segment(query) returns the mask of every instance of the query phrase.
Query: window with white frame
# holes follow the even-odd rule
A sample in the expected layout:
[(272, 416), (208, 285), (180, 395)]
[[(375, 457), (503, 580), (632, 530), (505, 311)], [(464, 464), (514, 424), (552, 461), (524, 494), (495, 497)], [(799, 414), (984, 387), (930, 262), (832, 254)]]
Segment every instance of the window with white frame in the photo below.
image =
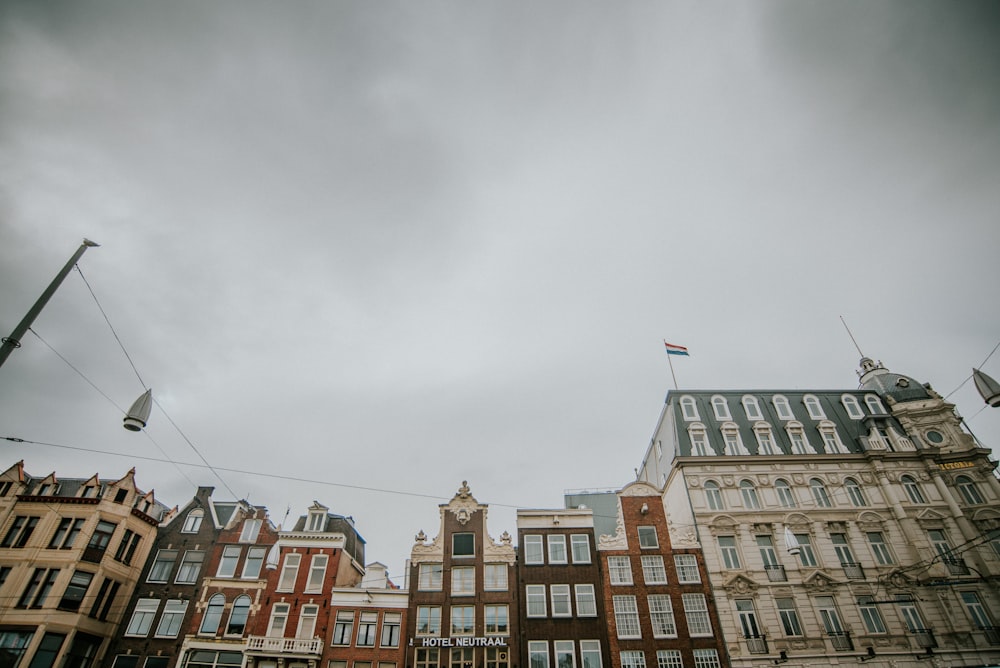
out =
[(873, 394), (867, 394), (865, 397), (865, 402), (869, 410), (872, 415), (883, 415), (887, 413), (879, 397)]
[(636, 597), (633, 595), (615, 595), (613, 598), (613, 604), (617, 634), (617, 638), (640, 638), (641, 636), (639, 617), (636, 602)]
[(746, 394), (742, 399), (743, 408), (747, 418), (750, 421), (758, 421), (763, 420), (763, 415), (759, 406), (757, 398)]
[(644, 652), (639, 650), (624, 650), (620, 652), (620, 662), (622, 668), (646, 668), (645, 657)]
[(803, 636), (802, 627), (792, 598), (777, 598), (775, 599), (784, 635), (790, 637)]
[(839, 453), (844, 454), (848, 454), (849, 452), (840, 439), (836, 429), (833, 423), (828, 421), (823, 421), (818, 427), (823, 443), (826, 454)]
[(855, 564), (856, 561), (848, 543), (846, 534), (840, 533), (830, 533), (831, 542), (834, 546), (834, 550), (841, 565)]
[(608, 556), (608, 571), (611, 585), (633, 585), (632, 573), (629, 558), (625, 556)]
[(299, 617), (298, 626), (295, 637), (299, 639), (310, 639), (314, 638), (319, 609), (319, 605), (303, 605), (300, 610)]
[(467, 567), (453, 567), (451, 571), (451, 592), (453, 596), (470, 596), (475, 594), (475, 568), (471, 566)]
[(761, 421), (754, 426), (754, 431), (758, 446), (758, 454), (767, 455), (772, 455), (781, 454), (773, 436), (770, 425)]
[(324, 583), (325, 575), (329, 559), (329, 555), (323, 554), (314, 554), (311, 560), (307, 583), (306, 582), (305, 593), (317, 593), (322, 592)]
[(226, 635), (237, 635), (242, 636), (246, 629), (247, 622), (251, 605), (251, 598), (247, 595), (241, 595), (236, 598), (231, 609), (229, 620), (226, 627)]
[(382, 630), (379, 645), (384, 648), (394, 648), (399, 647), (399, 643), (401, 622), (401, 613), (384, 612), (383, 617)]
[(572, 616), (571, 601), (570, 584), (550, 584), (551, 608), (551, 615), (554, 617), (565, 617)]
[(761, 507), (756, 489), (752, 482), (744, 479), (739, 484), (744, 507), (748, 509), (760, 509)]
[(451, 635), (455, 636), (466, 635), (472, 635), (475, 627), (475, 622), (474, 618), (475, 606), (467, 605), (460, 606), (451, 606)]
[(686, 395), (681, 398), (680, 403), (683, 419), (686, 421), (695, 421), (699, 420), (699, 415), (695, 399), (692, 396)]
[(951, 550), (952, 549), (944, 531), (940, 529), (932, 529), (928, 531), (928, 537), (936, 553), (943, 558), (948, 559), (952, 558)]
[(717, 482), (710, 480), (705, 482), (704, 486), (706, 499), (709, 509), (714, 510), (722, 510), (725, 508), (720, 488)]
[(716, 395), (711, 398), (711, 402), (714, 414), (717, 421), (732, 420), (726, 398), (720, 395)]
[(712, 629), (707, 604), (704, 594), (698, 593), (686, 593), (682, 595), (682, 601), (688, 626), (689, 632), (692, 637), (697, 636), (712, 636)]
[(553, 644), (555, 659), (555, 666), (558, 668), (575, 668), (576, 664), (575, 657), (575, 643), (571, 640), (555, 640)]
[(543, 617), (547, 616), (546, 588), (545, 585), (526, 585), (526, 593), (527, 617)]
[[(438, 668), (440, 659), (440, 650), (437, 648), (426, 648), (418, 647), (415, 651), (415, 664), (416, 668)], [(343, 668), (338, 666), (332, 666), (329, 668)], [(537, 668), (547, 668), (547, 666), (541, 666)], [(532, 668), (536, 668), (532, 664)]]
[(814, 501), (817, 507), (822, 507), (827, 508), (832, 507), (832, 503), (823, 481), (816, 478), (812, 478), (809, 483)]
[(258, 546), (249, 548), (247, 557), (245, 561), (241, 578), (246, 579), (255, 579), (259, 577), (261, 568), (266, 557), (267, 548)]
[(777, 479), (775, 482), (775, 489), (778, 499), (780, 505), (785, 508), (793, 508), (797, 506), (793, 492), (787, 481), (783, 479)]
[(576, 603), (577, 617), (593, 617), (597, 616), (597, 612), (595, 588), (593, 584), (574, 584)]
[[(339, 610), (336, 615), (332, 645), (346, 646), (351, 644), (353, 633), (355, 613), (353, 610)], [(418, 628), (418, 634), (420, 633)]]
[(662, 555), (642, 555), (641, 562), (644, 582), (648, 585), (657, 584), (667, 584), (667, 576)]
[(417, 606), (417, 622), (416, 627), (417, 635), (422, 636), (439, 636), (441, 631), (441, 612), (442, 610), (440, 606)]
[(744, 638), (757, 638), (761, 637), (760, 627), (757, 618), (755, 607), (752, 599), (737, 599), (735, 602), (737, 615), (742, 633)]
[(981, 630), (991, 628), (993, 624), (987, 611), (982, 602), (978, 593), (969, 591), (960, 592), (960, 596), (968, 614), (972, 620), (974, 626)]
[(727, 422), (721, 427), (721, 431), (725, 448), (725, 454), (730, 455), (748, 455), (749, 453), (743, 444), (741, 436), (737, 425), (731, 422)]
[[(284, 603), (275, 603), (272, 608), (271, 615), (268, 626), (267, 637), (283, 637), (290, 609), (290, 604)], [(348, 633), (347, 645), (350, 643), (350, 630)]]
[(674, 554), (675, 567), (677, 574), (679, 583), (686, 584), (700, 583), (701, 581), (696, 555), (692, 554)]
[(860, 596), (857, 600), (861, 616), (867, 632), (871, 634), (886, 634), (886, 628), (882, 617), (872, 596)]
[(484, 590), (489, 591), (506, 591), (508, 588), (508, 568), (506, 564), (502, 563), (488, 563), (484, 565)]
[(806, 567), (817, 567), (818, 563), (812, 543), (810, 534), (806, 533), (796, 533), (794, 536), (799, 548), (799, 558), (802, 565)]
[(200, 509), (194, 509), (188, 513), (181, 530), (182, 533), (195, 533), (199, 530), (204, 518), (204, 511)]
[(699, 422), (691, 425), (688, 430), (691, 443), (691, 455), (696, 456), (708, 456), (710, 453), (708, 439), (706, 430), (703, 424)]
[(984, 499), (975, 482), (969, 477), (963, 475), (955, 478), (956, 485), (965, 502), (970, 505), (978, 505), (984, 503)]
[(125, 636), (139, 636), (143, 637), (147, 636), (159, 606), (159, 599), (151, 598), (145, 598), (137, 601), (134, 611), (125, 632)]
[(452, 556), (456, 558), (471, 557), (475, 556), (475, 535), (469, 531), (464, 533), (456, 533), (452, 534)]
[(301, 554), (295, 553), (288, 553), (286, 555), (279, 579), (277, 591), (293, 591), (299, 568), (301, 559)]
[(259, 519), (246, 519), (243, 524), (240, 537), (238, 542), (245, 543), (254, 543), (257, 539), (264, 520)]
[(322, 532), (325, 528), (328, 519), (327, 514), (323, 509), (318, 509), (309, 511), (306, 530), (310, 532)]
[(169, 581), (171, 573), (179, 551), (175, 549), (160, 549), (157, 552), (147, 578), (147, 582), (160, 583), (165, 583)]
[(565, 564), (568, 560), (567, 556), (566, 539), (566, 535), (547, 535), (548, 549), (548, 564)]
[(224, 611), (226, 599), (224, 595), (220, 593), (214, 595), (210, 598), (199, 629), (199, 634), (206, 635), (215, 635), (218, 631)]
[(779, 565), (777, 555), (773, 543), (772, 535), (757, 535), (756, 541), (763, 565), (766, 567)]
[(908, 475), (902, 475), (900, 480), (907, 495), (911, 502), (917, 504), (925, 504), (926, 502), (919, 485), (915, 479)]
[(654, 637), (658, 638), (673, 637), (677, 637), (677, 630), (670, 596), (666, 595), (649, 595), (647, 598), (650, 614), (650, 618)]
[(163, 613), (161, 617), (155, 633), (155, 637), (164, 638), (175, 638), (178, 634), (185, 614), (188, 606), (188, 601), (184, 600), (166, 600)]
[(509, 635), (509, 610), (508, 605), (504, 604), (492, 605), (489, 604), (484, 606), (484, 617), (485, 625), (484, 627), (486, 635)]
[(683, 663), (680, 650), (672, 649), (665, 650), (656, 650), (657, 668), (683, 668)]
[(841, 402), (847, 412), (848, 416), (852, 419), (857, 420), (864, 418), (864, 413), (857, 398), (853, 395), (845, 394), (841, 396)]
[(716, 649), (692, 649), (695, 666), (694, 668), (721, 668), (718, 653)]
[(548, 641), (528, 641), (529, 668), (549, 668), (549, 664)]
[(581, 660), (581, 668), (601, 668), (602, 664), (602, 660), (601, 649), (599, 640), (579, 640)]
[(795, 420), (787, 398), (782, 395), (774, 395), (772, 398), (772, 403), (779, 420), (786, 421)]
[(226, 545), (223, 549), (216, 576), (222, 578), (230, 578), (235, 576), (237, 566), (242, 549), (239, 545)]
[(658, 548), (659, 546), (656, 530), (654, 526), (638, 526), (637, 530), (640, 549), (645, 549)]
[(175, 582), (179, 584), (192, 584), (197, 582), (205, 555), (204, 551), (196, 550), (189, 550), (184, 553), (176, 577)]
[(808, 415), (814, 420), (825, 420), (826, 417), (819, 400), (816, 396), (807, 394), (803, 396), (803, 402), (807, 410)]
[(571, 548), (572, 560), (574, 564), (587, 564), (591, 562), (590, 545), (589, 534), (574, 534), (570, 536), (571, 544)]
[(523, 536), (524, 548), (524, 564), (544, 564), (543, 535), (533, 535), (529, 534)]
[(895, 561), (889, 546), (886, 542), (882, 532), (867, 532), (867, 538), (876, 562), (880, 565), (892, 565)]
[(848, 494), (848, 496), (853, 506), (858, 507), (864, 507), (868, 505), (866, 498), (862, 489), (858, 483), (852, 478), (847, 478), (844, 483), (844, 486)]
[(723, 563), (725, 569), (739, 569), (741, 566), (735, 536), (718, 536), (718, 542)]
[(786, 425), (786, 429), (791, 445), (792, 452), (796, 454), (809, 454), (812, 448), (810, 446), (801, 423), (792, 421)]
[(418, 567), (418, 590), (423, 591), (440, 591), (442, 588), (443, 574), (443, 563), (421, 563)]

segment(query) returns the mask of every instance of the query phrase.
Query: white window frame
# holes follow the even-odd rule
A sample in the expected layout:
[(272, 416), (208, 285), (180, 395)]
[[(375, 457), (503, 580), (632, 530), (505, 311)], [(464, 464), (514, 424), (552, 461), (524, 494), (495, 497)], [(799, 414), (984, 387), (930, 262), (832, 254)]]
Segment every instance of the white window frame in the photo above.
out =
[(678, 636), (675, 617), (670, 596), (663, 594), (647, 595), (647, 601), (650, 614), (650, 621), (652, 626), (654, 638), (675, 638)]
[(864, 418), (865, 414), (858, 400), (855, 396), (848, 394), (843, 394), (841, 397), (841, 402), (847, 413), (849, 418), (855, 420), (859, 420)]
[(754, 425), (753, 429), (757, 442), (759, 455), (777, 455), (782, 453), (775, 440), (770, 424), (763, 422), (759, 422)]
[(691, 637), (709, 637), (713, 635), (713, 632), (706, 599), (704, 593), (682, 593), (682, 600), (688, 627), (689, 633)]
[(664, 561), (662, 555), (644, 555), (640, 556), (643, 575), (643, 580), (646, 585), (656, 585), (668, 583)]
[(985, 499), (975, 482), (970, 477), (963, 475), (955, 477), (955, 483), (958, 488), (961, 495), (966, 504), (971, 505), (980, 505), (985, 503)]
[(319, 593), (323, 591), (326, 571), (329, 560), (329, 555), (325, 554), (314, 554), (310, 562), (310, 567), (305, 588), (305, 593)]
[(547, 608), (547, 599), (546, 586), (542, 584), (537, 585), (526, 585), (525, 591), (526, 611), (526, 616), (536, 618), (547, 617), (548, 613)]
[(656, 652), (657, 668), (683, 668), (683, 662), (680, 650), (674, 649), (658, 649)]
[(727, 422), (722, 425), (721, 430), (723, 441), (725, 445), (725, 455), (738, 456), (749, 455), (749, 451), (744, 446), (738, 426), (732, 422)]
[(550, 584), (551, 614), (552, 617), (572, 617), (571, 589), (569, 584)]
[(745, 414), (748, 420), (752, 422), (764, 420), (764, 418), (757, 398), (751, 395), (744, 395), (741, 400)]
[(280, 592), (293, 592), (301, 562), (301, 553), (290, 552), (285, 555), (276, 590)]
[[(428, 636), (437, 637), (441, 635), (441, 618), (442, 610), (441, 606), (425, 605), (417, 606), (417, 612), (416, 635), (425, 637)], [(427, 630), (422, 632), (421, 628), (424, 624)]]
[(484, 566), (484, 591), (507, 591), (509, 586), (508, 583), (508, 566), (504, 563), (486, 563)]
[(190, 511), (185, 518), (183, 525), (181, 529), (181, 533), (197, 533), (199, 530), (205, 516), (205, 511), (199, 508)]
[(868, 407), (869, 411), (872, 415), (885, 415), (887, 412), (879, 397), (873, 394), (867, 394), (864, 398), (866, 406)]
[(775, 481), (775, 489), (779, 504), (783, 508), (793, 508), (797, 507), (795, 496), (791, 486), (786, 480), (780, 478)]
[(451, 595), (464, 597), (475, 595), (476, 588), (475, 579), (475, 566), (453, 566), (451, 570)]
[(615, 620), (616, 634), (619, 639), (624, 639), (641, 638), (641, 631), (639, 615), (635, 595), (613, 595), (613, 607)]
[(811, 535), (807, 533), (795, 533), (794, 536), (799, 548), (799, 557), (801, 565), (805, 567), (818, 567), (818, 561), (812, 544)]
[(725, 505), (721, 487), (715, 480), (710, 480), (705, 482), (704, 487), (707, 506), (712, 510), (725, 510)]
[(593, 584), (574, 584), (576, 609), (578, 617), (597, 617), (597, 605), (595, 588)]
[(573, 564), (591, 564), (590, 544), (591, 546), (589, 534), (572, 534), (570, 537), (570, 550)]
[(189, 601), (177, 599), (169, 599), (165, 601), (164, 608), (155, 632), (154, 637), (159, 638), (176, 638), (179, 634), (188, 605)]
[(638, 541), (640, 549), (655, 549), (659, 548), (658, 538), (655, 526), (647, 525), (637, 526)]
[(869, 505), (863, 490), (856, 480), (852, 478), (846, 478), (844, 482), (844, 487), (853, 506), (858, 507), (866, 507)]
[[(272, 607), (267, 629), (267, 637), (283, 637), (287, 623), (290, 611), (290, 604), (286, 603), (275, 603)], [(276, 626), (280, 623), (280, 629)]]
[(744, 508), (748, 509), (757, 510), (761, 509), (761, 505), (756, 487), (753, 482), (747, 479), (742, 479), (739, 484), (740, 492)]
[[(241, 636), (246, 633), (249, 622), (249, 616), (252, 606), (252, 600), (250, 596), (246, 594), (242, 594), (235, 598), (230, 609), (230, 613), (225, 628), (224, 635), (229, 636)], [(230, 629), (237, 620), (233, 618), (241, 611), (244, 616), (242, 620), (242, 627), (238, 630)]]
[(241, 575), (241, 579), (258, 579), (260, 576), (261, 569), (266, 559), (268, 548), (263, 546), (251, 546), (248, 550), (247, 556)]
[(525, 558), (524, 563), (527, 565), (539, 565), (545, 563), (545, 556), (543, 540), (543, 536), (539, 534), (527, 534), (523, 536), (525, 552)]
[(263, 520), (259, 519), (246, 519), (243, 524), (239, 541), (241, 543), (252, 543), (256, 542), (263, 524)]
[(802, 400), (806, 408), (808, 414), (810, 418), (816, 421), (825, 420), (827, 419), (822, 407), (820, 400), (817, 396), (810, 394), (804, 395)]
[(224, 545), (218, 567), (216, 577), (221, 578), (234, 578), (242, 551), (242, 547), (238, 545)]
[[(554, 640), (553, 644), (555, 664), (558, 668), (576, 668), (575, 649), (575, 642), (572, 640)], [(568, 657), (568, 663), (566, 660)]]
[(675, 570), (680, 584), (694, 584), (701, 583), (700, 571), (698, 565), (697, 556), (693, 554), (674, 554)]
[(811, 478), (809, 482), (810, 491), (811, 491), (815, 505), (819, 508), (832, 508), (833, 504), (832, 500), (823, 481), (817, 478)]
[(785, 429), (791, 444), (791, 450), (793, 454), (813, 454), (815, 451), (809, 441), (804, 428), (800, 422), (795, 421), (791, 421), (786, 424)]
[(418, 591), (441, 591), (443, 587), (443, 564), (440, 562), (431, 562), (418, 564)]
[(579, 640), (581, 664), (581, 668), (601, 668), (602, 664), (601, 644), (599, 640), (588, 639), (588, 640)]
[(720, 422), (733, 420), (732, 419), (726, 398), (721, 395), (715, 395), (711, 397), (711, 403), (716, 421)]
[(528, 668), (549, 668), (549, 650), (547, 641), (528, 641), (528, 657), (529, 659)]
[(697, 422), (690, 425), (688, 431), (691, 444), (691, 456), (708, 456), (712, 453), (708, 438), (707, 430), (702, 423)]
[(299, 639), (312, 639), (315, 635), (320, 606), (315, 604), (301, 605), (295, 637)]
[(683, 420), (690, 422), (700, 420), (696, 401), (694, 397), (689, 395), (681, 396), (680, 403)]
[(881, 566), (890, 566), (895, 564), (896, 560), (888, 543), (883, 532), (879, 531), (871, 531), (865, 533), (876, 563)]
[(622, 650), (619, 652), (620, 658), (620, 662), (621, 668), (646, 668), (645, 653), (641, 650)]
[(159, 608), (160, 599), (152, 598), (143, 598), (138, 600), (124, 634), (127, 637), (147, 637), (152, 626), (153, 621)]
[(725, 570), (733, 570), (742, 569), (741, 560), (738, 548), (738, 542), (735, 535), (721, 535), (717, 537), (720, 554), (722, 558), (722, 565)]
[(843, 454), (849, 454), (850, 452), (843, 443), (833, 422), (825, 421), (819, 424), (817, 428), (821, 435), (826, 454), (832, 454), (836, 453)]
[(788, 400), (784, 395), (774, 395), (772, 398), (772, 404), (779, 419), (783, 421), (791, 421), (795, 419)]
[(611, 585), (633, 585), (633, 580), (630, 560), (628, 556), (614, 555), (616, 556), (609, 556), (607, 564), (608, 566), (609, 580)]
[(692, 649), (695, 667), (693, 668), (720, 668), (721, 666), (717, 650), (713, 648), (706, 648), (702, 649)]
[(452, 605), (451, 612), (450, 634), (453, 636), (469, 636), (474, 634), (475, 630), (475, 605)]
[(900, 479), (902, 485), (910, 501), (915, 504), (926, 504), (927, 502), (918, 483), (915, 478), (909, 475), (903, 475)]
[(508, 604), (486, 604), (484, 607), (484, 631), (487, 636), (508, 636), (510, 633), (510, 625), (509, 608)]
[[(201, 550), (187, 550), (182, 557), (175, 576), (175, 584), (193, 584), (197, 582), (204, 562), (205, 552)], [(185, 572), (193, 567), (196, 568), (190, 575)], [(181, 579), (182, 575), (186, 578), (191, 576), (191, 579)]]
[(566, 536), (561, 534), (551, 534), (547, 536), (548, 556), (548, 564), (564, 564), (568, 563), (568, 557), (566, 540)]

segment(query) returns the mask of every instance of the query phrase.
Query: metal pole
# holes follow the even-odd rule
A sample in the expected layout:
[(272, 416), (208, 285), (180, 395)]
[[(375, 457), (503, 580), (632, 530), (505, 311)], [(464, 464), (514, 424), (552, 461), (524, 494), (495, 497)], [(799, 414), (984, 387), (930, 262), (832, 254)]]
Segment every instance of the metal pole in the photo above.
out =
[(95, 247), (100, 245), (92, 241), (84, 239), (80, 247), (57, 275), (10, 335), (2, 339), (2, 346), (0, 346), (0, 367), (5, 362), (7, 358), (14, 349), (20, 347), (20, 340), (30, 327), (35, 319), (47, 303), (56, 290), (81, 257), (88, 247)]

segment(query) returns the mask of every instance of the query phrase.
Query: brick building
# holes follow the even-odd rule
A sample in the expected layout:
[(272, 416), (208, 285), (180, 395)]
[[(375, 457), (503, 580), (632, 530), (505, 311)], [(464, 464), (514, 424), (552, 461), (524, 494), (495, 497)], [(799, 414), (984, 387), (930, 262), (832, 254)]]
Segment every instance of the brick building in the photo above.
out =
[(329, 613), (332, 636), (327, 638), (322, 663), (323, 668), (401, 668), (405, 663), (405, 649), (401, 636), (407, 620), (408, 592), (395, 586), (388, 578), (386, 567), (379, 563), (368, 564), (363, 581), (357, 587), (335, 587), (331, 594)]

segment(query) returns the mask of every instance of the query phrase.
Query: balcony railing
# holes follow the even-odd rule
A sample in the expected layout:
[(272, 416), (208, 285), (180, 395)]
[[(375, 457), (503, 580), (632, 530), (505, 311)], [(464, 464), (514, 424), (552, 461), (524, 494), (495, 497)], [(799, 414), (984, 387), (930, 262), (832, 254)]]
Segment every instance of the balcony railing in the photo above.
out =
[(849, 632), (828, 632), (828, 637), (830, 638), (831, 644), (834, 650), (840, 652), (853, 651), (854, 645)]
[(841, 564), (844, 570), (846, 579), (863, 580), (866, 578), (862, 567), (859, 563), (853, 562), (845, 562)]
[(945, 565), (948, 571), (949, 575), (958, 576), (966, 576), (970, 574), (969, 568), (961, 558), (943, 557), (942, 561)]
[(910, 633), (917, 647), (924, 649), (938, 647), (938, 645), (931, 629), (912, 629)]
[(766, 564), (764, 568), (770, 582), (782, 582), (787, 581), (787, 578), (784, 566), (782, 565)]
[(322, 651), (322, 640), (318, 638), (306, 639), (260, 636), (248, 636), (246, 651), (253, 652), (287, 654), (309, 654), (320, 655)]
[(745, 641), (746, 641), (749, 653), (754, 654), (768, 654), (768, 647), (765, 634), (761, 634), (759, 635), (745, 636)]
[(993, 646), (997, 646), (1000, 645), (1000, 627), (994, 626), (983, 626), (979, 628), (984, 634), (987, 643)]

